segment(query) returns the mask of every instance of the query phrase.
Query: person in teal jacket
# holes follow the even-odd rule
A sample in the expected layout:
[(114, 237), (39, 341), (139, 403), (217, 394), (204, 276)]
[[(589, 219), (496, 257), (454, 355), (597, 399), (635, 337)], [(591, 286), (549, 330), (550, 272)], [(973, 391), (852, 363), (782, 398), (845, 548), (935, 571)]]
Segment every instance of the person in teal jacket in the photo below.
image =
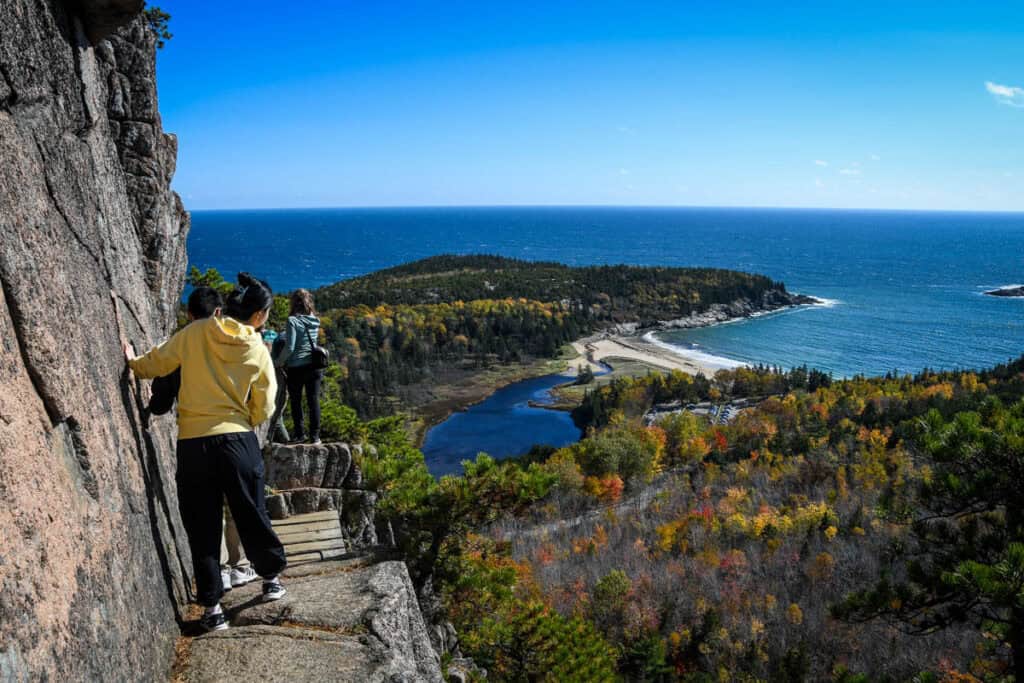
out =
[(292, 443), (305, 442), (305, 434), (302, 405), (302, 394), (305, 393), (309, 416), (309, 443), (320, 444), (320, 392), (324, 371), (312, 367), (312, 349), (318, 338), (320, 322), (315, 310), (312, 293), (305, 289), (299, 289), (292, 293), (290, 300), (290, 311), (280, 352), (273, 358), (275, 366), (285, 368), (293, 423)]

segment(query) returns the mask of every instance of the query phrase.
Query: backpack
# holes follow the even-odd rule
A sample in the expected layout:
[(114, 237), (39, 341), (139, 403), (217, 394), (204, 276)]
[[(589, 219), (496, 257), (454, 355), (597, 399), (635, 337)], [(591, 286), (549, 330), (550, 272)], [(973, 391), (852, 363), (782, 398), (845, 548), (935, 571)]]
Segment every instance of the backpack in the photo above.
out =
[(310, 328), (306, 325), (306, 333), (310, 344), (311, 352), (311, 365), (313, 369), (318, 370), (324, 369), (328, 366), (329, 360), (329, 351), (324, 347), (316, 344), (311, 335)]

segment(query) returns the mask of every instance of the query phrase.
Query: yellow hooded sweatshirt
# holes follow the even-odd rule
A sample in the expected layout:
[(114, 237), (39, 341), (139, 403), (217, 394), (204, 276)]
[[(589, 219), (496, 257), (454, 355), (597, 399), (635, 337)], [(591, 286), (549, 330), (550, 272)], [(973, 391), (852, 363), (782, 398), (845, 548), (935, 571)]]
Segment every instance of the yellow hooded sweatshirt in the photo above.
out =
[(260, 335), (250, 326), (229, 317), (212, 317), (192, 322), (164, 343), (128, 363), (139, 378), (151, 378), (168, 375), (180, 366), (182, 378), (178, 401), (178, 439), (184, 439), (248, 431), (270, 417), (274, 410), (277, 387), (272, 362)]

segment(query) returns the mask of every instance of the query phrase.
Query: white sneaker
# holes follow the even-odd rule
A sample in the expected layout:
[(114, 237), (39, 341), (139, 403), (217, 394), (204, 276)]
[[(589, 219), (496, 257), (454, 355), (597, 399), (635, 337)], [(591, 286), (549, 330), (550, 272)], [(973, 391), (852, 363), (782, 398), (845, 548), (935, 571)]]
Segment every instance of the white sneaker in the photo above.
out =
[(206, 608), (203, 615), (200, 620), (200, 625), (205, 631), (209, 632), (223, 630), (229, 627), (226, 616), (219, 604), (212, 607)]
[(259, 578), (258, 575), (252, 567), (244, 567), (242, 568), (233, 568), (230, 572), (230, 585), (233, 587), (240, 587)]
[(226, 592), (232, 589), (232, 570), (222, 570), (221, 574), (223, 589)]
[(274, 601), (280, 599), (286, 594), (286, 590), (277, 577), (264, 580), (262, 588), (263, 596), (263, 601)]

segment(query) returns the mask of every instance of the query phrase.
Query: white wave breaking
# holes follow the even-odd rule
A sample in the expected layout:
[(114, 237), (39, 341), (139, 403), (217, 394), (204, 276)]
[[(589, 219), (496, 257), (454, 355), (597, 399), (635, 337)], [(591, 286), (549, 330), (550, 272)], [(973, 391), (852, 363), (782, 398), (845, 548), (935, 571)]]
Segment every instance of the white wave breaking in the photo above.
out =
[(748, 365), (748, 363), (712, 354), (692, 348), (681, 347), (656, 338), (655, 332), (648, 332), (642, 336), (643, 340), (651, 344), (682, 358), (704, 366), (709, 366), (719, 369), (733, 369)]
[[(685, 347), (666, 342), (657, 338), (655, 330), (642, 335), (643, 340), (675, 355), (690, 361), (719, 369), (732, 369), (752, 365), (750, 363), (712, 354), (692, 347)], [(811, 308), (832, 308), (842, 304), (842, 300), (814, 296), (815, 304), (786, 307), (782, 309), (755, 312), (749, 316), (733, 318), (713, 323), (708, 327), (737, 323), (756, 318), (792, 313)]]

